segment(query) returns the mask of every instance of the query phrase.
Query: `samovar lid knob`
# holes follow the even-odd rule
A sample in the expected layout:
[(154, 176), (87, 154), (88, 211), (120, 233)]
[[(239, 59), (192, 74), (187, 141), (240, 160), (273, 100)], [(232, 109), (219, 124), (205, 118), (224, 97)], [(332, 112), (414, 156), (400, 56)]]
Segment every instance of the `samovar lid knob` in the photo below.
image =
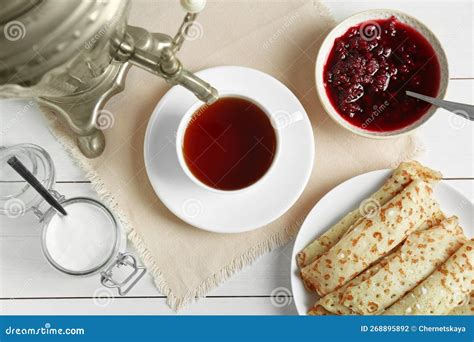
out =
[(180, 2), (185, 11), (189, 13), (197, 13), (201, 12), (204, 8), (206, 4), (206, 0), (181, 0)]

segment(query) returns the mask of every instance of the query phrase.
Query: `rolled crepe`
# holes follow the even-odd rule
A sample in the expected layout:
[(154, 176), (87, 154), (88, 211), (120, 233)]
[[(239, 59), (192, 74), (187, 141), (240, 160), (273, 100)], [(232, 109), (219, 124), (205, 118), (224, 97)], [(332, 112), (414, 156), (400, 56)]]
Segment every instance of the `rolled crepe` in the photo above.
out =
[(469, 298), (466, 298), (466, 303), (457, 307), (451, 311), (450, 311), (449, 315), (474, 315), (474, 291), (470, 293)]
[[(342, 315), (354, 315), (356, 313), (346, 306), (342, 305), (343, 294), (350, 289), (360, 284), (374, 275), (388, 263), (393, 258), (397, 255), (398, 247), (390, 254), (384, 257), (379, 261), (361, 273), (356, 277), (338, 289), (328, 294), (319, 300), (315, 305), (321, 305), (327, 310), (335, 314)], [(433, 216), (433, 217), (427, 220), (421, 225), (420, 225), (416, 231), (422, 231), (438, 225), (446, 219), (444, 215), (441, 211), (437, 211)]]
[(334, 314), (330, 312), (321, 306), (320, 305), (316, 305), (308, 311), (308, 315), (332, 315)]
[(449, 313), (454, 309), (462, 304), (466, 301), (466, 297), (474, 290), (474, 240), (471, 239), (458, 249), (450, 258), (428, 277), (411, 291), (384, 312), (385, 315), (444, 315)]
[[(415, 161), (401, 163), (394, 171), (392, 175), (386, 180), (380, 189), (370, 196), (368, 200), (373, 200), (381, 206), (385, 204), (408, 185), (412, 180), (420, 179), (430, 183), (438, 182), (442, 176), (440, 173), (425, 167)], [(298, 266), (302, 268), (312, 263), (337, 242), (338, 242), (351, 226), (354, 226), (357, 221), (363, 218), (358, 208), (346, 215), (326, 232), (316, 239), (297, 254), (296, 259)]]
[(458, 224), (458, 218), (453, 216), (434, 227), (426, 230), (414, 232), (407, 237), (400, 249), (396, 252), (394, 257), (383, 266), (378, 272), (356, 286), (350, 287), (343, 295), (342, 304), (358, 314), (366, 315), (371, 314), (378, 314), (394, 303), (434, 271), (454, 253), (466, 240)]
[(315, 307), (319, 305), (328, 311), (334, 314), (341, 315), (355, 315), (355, 312), (346, 306), (341, 304), (345, 291), (350, 288), (359, 284), (368, 279), (375, 274), (388, 262), (388, 258), (384, 258), (384, 259), (370, 267), (353, 279), (338, 289), (328, 294), (316, 302)]
[(432, 197), (432, 187), (427, 183), (420, 180), (415, 180), (402, 191), (378, 210), (376, 214), (370, 218), (365, 218), (338, 242), (313, 263), (303, 268), (302, 275), (306, 284), (323, 296), (342, 286), (394, 248), (422, 223), (427, 219), (433, 216), (440, 209), (437, 203)]

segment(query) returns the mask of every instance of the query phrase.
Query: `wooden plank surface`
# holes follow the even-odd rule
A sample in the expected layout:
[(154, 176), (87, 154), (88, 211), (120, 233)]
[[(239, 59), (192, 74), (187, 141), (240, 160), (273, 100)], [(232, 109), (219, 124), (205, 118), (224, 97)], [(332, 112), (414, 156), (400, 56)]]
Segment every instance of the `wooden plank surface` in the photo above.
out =
[[(164, 298), (112, 298), (104, 296), (98, 299), (46, 299), (0, 300), (0, 312), (15, 315), (33, 314), (56, 315), (66, 315), (70, 314), (81, 315), (171, 315), (176, 313), (167, 306)], [(291, 315), (297, 314), (291, 297), (282, 298), (277, 301), (271, 298), (239, 297), (227, 298), (206, 298), (179, 312), (180, 315)]]

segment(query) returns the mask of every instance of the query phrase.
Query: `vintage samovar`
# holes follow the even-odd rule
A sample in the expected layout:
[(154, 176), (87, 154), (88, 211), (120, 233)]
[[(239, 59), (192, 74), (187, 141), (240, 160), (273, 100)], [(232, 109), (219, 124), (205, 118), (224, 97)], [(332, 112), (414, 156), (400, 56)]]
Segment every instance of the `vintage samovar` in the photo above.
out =
[(217, 90), (184, 68), (176, 55), (183, 43), (197, 15), (205, 7), (205, 0), (181, 0), (181, 4), (187, 13), (175, 37), (160, 33), (152, 33), (142, 28), (128, 25), (127, 20), (131, 3), (127, 0), (0, 0), (0, 98), (35, 97), (43, 110), (52, 112), (65, 122), (77, 139), (77, 144), (84, 155), (90, 158), (99, 156), (105, 148), (105, 138), (96, 121), (107, 100), (124, 89), (127, 72), (133, 64), (163, 78), (170, 84), (183, 86), (195, 94), (200, 100), (210, 103), (217, 98)]

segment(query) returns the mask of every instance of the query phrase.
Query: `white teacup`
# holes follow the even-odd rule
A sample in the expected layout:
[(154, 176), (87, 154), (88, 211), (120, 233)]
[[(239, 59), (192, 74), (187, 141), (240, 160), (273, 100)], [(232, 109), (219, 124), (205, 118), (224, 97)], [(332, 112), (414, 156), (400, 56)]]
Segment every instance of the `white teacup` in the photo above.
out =
[(197, 185), (208, 190), (218, 193), (225, 194), (234, 194), (249, 190), (256, 187), (265, 180), (268, 176), (273, 171), (279, 155), (280, 143), (280, 133), (278, 127), (271, 114), (264, 105), (247, 95), (237, 94), (230, 92), (225, 92), (219, 91), (219, 98), (231, 97), (244, 99), (256, 105), (266, 114), (270, 121), (275, 132), (276, 146), (272, 161), (266, 172), (255, 182), (244, 188), (233, 190), (223, 190), (211, 187), (201, 181), (192, 173), (185, 160), (183, 149), (184, 137), (189, 124), (195, 113), (197, 113), (200, 107), (206, 105), (201, 101), (199, 100), (192, 104), (183, 116), (178, 127), (176, 137), (176, 150), (179, 163), (185, 174)]

